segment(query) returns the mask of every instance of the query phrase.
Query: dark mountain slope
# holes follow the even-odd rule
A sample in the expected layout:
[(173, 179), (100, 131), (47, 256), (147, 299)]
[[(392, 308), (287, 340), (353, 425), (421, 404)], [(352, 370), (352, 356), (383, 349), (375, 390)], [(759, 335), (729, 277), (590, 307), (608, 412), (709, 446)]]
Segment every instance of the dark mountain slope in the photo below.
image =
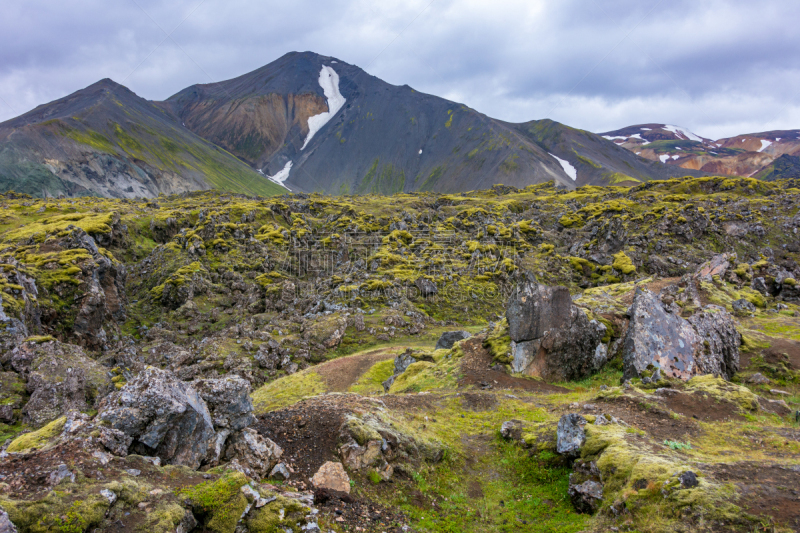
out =
[[(275, 176), (292, 190), (337, 193), (391, 192), (415, 190), (459, 191), (481, 188), (496, 183), (520, 186), (552, 180), (569, 187), (591, 183), (621, 182), (629, 175), (637, 180), (685, 175), (686, 171), (648, 163), (596, 135), (571, 129), (550, 121), (517, 125), (497, 121), (462, 105), (419, 92), (407, 86), (392, 86), (354, 66), (332, 58), (306, 52), (288, 54), (271, 64), (233, 80), (207, 85), (192, 86), (162, 104), (181, 118), (189, 128), (253, 164), (265, 174)], [(337, 88), (343, 102), (338, 111), (313, 137), (304, 148), (309, 131), (309, 118), (328, 110), (331, 99), (322, 86), (327, 67), (338, 79)], [(553, 155), (557, 156), (576, 169), (576, 180), (569, 172)]]
[(283, 190), (264, 178), (230, 154), (181, 126), (176, 117), (161, 107), (139, 97), (126, 88), (110, 80), (103, 80), (86, 88), (0, 125), (0, 191), (14, 190), (40, 195), (70, 195), (93, 194), (115, 197), (155, 196), (159, 194), (214, 188), (245, 193), (271, 195)]

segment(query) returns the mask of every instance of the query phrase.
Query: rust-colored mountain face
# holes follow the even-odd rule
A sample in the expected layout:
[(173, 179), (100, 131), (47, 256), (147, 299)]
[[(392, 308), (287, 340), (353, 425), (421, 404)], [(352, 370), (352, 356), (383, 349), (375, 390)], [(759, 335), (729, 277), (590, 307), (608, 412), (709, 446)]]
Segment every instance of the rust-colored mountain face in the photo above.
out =
[[(762, 177), (768, 175), (775, 179), (779, 178), (772, 166), (775, 161), (782, 156), (800, 156), (800, 130), (782, 130), (740, 135), (715, 141), (701, 137), (684, 128), (660, 124), (643, 124), (600, 134), (605, 138), (645, 158), (665, 164), (716, 175), (730, 175)], [(785, 164), (778, 168), (787, 168)]]

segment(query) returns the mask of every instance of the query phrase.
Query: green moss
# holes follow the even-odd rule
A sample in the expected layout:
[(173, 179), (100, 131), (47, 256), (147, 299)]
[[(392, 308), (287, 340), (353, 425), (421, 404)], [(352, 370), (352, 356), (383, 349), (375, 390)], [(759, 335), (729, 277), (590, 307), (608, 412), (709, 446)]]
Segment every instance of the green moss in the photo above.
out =
[(321, 377), (310, 368), (301, 372), (280, 378), (261, 387), (251, 395), (256, 413), (263, 413), (293, 404), (305, 398), (315, 396), (326, 391), (325, 385)]
[(567, 228), (578, 227), (582, 227), (584, 223), (583, 217), (577, 214), (570, 214), (562, 216), (559, 220), (559, 223), (563, 226)]
[(380, 441), (382, 438), (380, 434), (372, 427), (363, 422), (359, 417), (351, 416), (346, 419), (345, 426), (346, 428), (360, 446), (365, 446), (369, 441), (376, 440)]
[(160, 506), (147, 515), (146, 531), (149, 533), (173, 533), (187, 511), (181, 506), (175, 503), (167, 503)]
[(394, 359), (387, 359), (387, 360), (376, 363), (351, 386), (349, 391), (364, 395), (370, 394), (383, 393), (383, 388), (382, 383), (394, 374)]
[(483, 347), (489, 351), (495, 361), (505, 364), (511, 364), (511, 341), (508, 330), (508, 323), (506, 318), (504, 318), (496, 324), (492, 331), (489, 332), (486, 338), (483, 342)]
[(620, 251), (620, 252), (614, 255), (614, 260), (611, 267), (625, 275), (628, 275), (636, 272), (636, 267), (631, 260), (624, 252)]
[(32, 336), (25, 339), (25, 342), (29, 342), (37, 344), (53, 341), (56, 339), (50, 335), (43, 335), (41, 336)]
[(7, 448), (7, 452), (25, 453), (45, 447), (61, 434), (66, 421), (66, 417), (61, 417), (49, 423), (38, 430), (18, 436)]
[(108, 499), (98, 494), (79, 494), (77, 499), (73, 496), (57, 490), (52, 490), (43, 498), (36, 501), (13, 501), (0, 497), (0, 506), (7, 511), (12, 522), (16, 525), (20, 532), (27, 533), (82, 533), (101, 524), (109, 507)]
[(202, 520), (205, 528), (214, 533), (233, 533), (235, 527), (247, 505), (247, 500), (239, 489), (248, 482), (247, 477), (238, 472), (228, 472), (218, 479), (213, 481), (207, 481), (193, 487), (185, 488), (179, 491), (180, 495), (191, 503), (193, 510)]
[(247, 529), (252, 533), (284, 533), (288, 531), (295, 533), (300, 533), (300, 529), (305, 523), (305, 515), (309, 510), (295, 500), (267, 492), (264, 497), (273, 497), (277, 499), (259, 509), (255, 509), (250, 512), (246, 520)]
[(728, 401), (737, 405), (744, 410), (754, 411), (759, 409), (758, 397), (747, 388), (727, 381), (721, 378), (710, 375), (703, 375), (701, 376), (696, 376), (687, 382), (686, 387), (686, 391), (703, 393), (717, 399)]

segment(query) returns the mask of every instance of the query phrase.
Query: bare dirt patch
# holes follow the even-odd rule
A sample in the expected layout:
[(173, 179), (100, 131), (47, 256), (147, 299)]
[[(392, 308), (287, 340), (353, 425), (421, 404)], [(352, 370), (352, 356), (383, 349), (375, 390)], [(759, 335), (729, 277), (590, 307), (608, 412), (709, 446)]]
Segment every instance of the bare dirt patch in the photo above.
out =
[(477, 387), (487, 389), (519, 389), (523, 390), (553, 393), (565, 392), (571, 392), (567, 389), (528, 378), (521, 378), (508, 375), (505, 371), (494, 370), (492, 356), (482, 345), (484, 336), (474, 336), (461, 344), (464, 354), (461, 363), (462, 378), (458, 382), (458, 388)]
[(343, 357), (315, 366), (314, 370), (324, 381), (328, 392), (345, 392), (365, 373), (376, 363), (389, 359), (393, 359), (407, 347), (403, 346), (394, 346), (378, 349), (360, 354)]
[(587, 414), (609, 414), (620, 419), (629, 425), (642, 430), (653, 436), (657, 441), (683, 439), (694, 437), (700, 434), (701, 430), (697, 421), (689, 417), (674, 417), (663, 406), (646, 401), (643, 397), (639, 398), (627, 395), (615, 398), (600, 399), (596, 404), (599, 412), (595, 413), (587, 410)]
[(771, 517), (776, 524), (792, 528), (795, 531), (800, 531), (800, 466), (791, 466), (771, 465), (760, 463), (736, 463), (727, 465), (715, 465), (712, 470), (715, 479), (736, 484), (741, 492), (741, 499), (736, 503), (753, 515)]

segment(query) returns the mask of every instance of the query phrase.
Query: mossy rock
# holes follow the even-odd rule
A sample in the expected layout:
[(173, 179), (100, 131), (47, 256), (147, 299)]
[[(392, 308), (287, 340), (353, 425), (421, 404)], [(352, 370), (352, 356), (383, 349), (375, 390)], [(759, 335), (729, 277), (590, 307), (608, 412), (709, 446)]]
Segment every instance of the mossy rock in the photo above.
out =
[(263, 497), (276, 497), (276, 500), (258, 509), (251, 510), (245, 521), (248, 531), (252, 533), (284, 533), (288, 531), (294, 533), (301, 533), (303, 527), (306, 523), (305, 517), (309, 509), (297, 501), (286, 497), (270, 493), (263, 493)]
[(745, 387), (727, 381), (722, 378), (711, 375), (703, 375), (694, 377), (686, 383), (686, 390), (690, 392), (695, 392), (707, 394), (713, 398), (730, 402), (735, 404), (744, 410), (749, 411), (755, 411), (759, 409), (758, 396)]
[(381, 440), (381, 436), (376, 429), (372, 427), (359, 418), (354, 416), (349, 416), (345, 423), (345, 428), (359, 445), (364, 446), (368, 442), (374, 440)]
[(233, 533), (238, 522), (248, 504), (247, 500), (240, 490), (242, 486), (248, 483), (248, 479), (245, 475), (238, 472), (229, 472), (216, 480), (208, 481), (181, 491), (181, 495), (190, 503), (196, 516), (201, 519), (206, 530), (215, 533)]
[(66, 421), (66, 417), (61, 417), (51, 422), (39, 429), (35, 431), (21, 435), (11, 442), (7, 450), (8, 452), (25, 453), (41, 449), (51, 444), (61, 435)]

